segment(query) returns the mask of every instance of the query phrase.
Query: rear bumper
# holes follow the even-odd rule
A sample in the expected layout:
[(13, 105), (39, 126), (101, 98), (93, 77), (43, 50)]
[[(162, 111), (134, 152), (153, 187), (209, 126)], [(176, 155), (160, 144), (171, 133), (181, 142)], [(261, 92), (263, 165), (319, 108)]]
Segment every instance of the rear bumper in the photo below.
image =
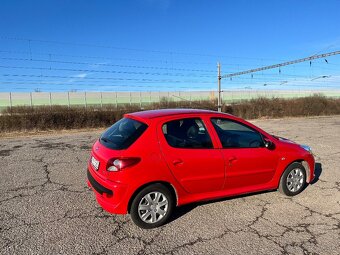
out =
[(87, 170), (87, 177), (91, 187), (97, 192), (102, 195), (105, 193), (106, 195), (111, 196), (113, 195), (113, 191), (103, 186), (94, 179), (89, 170)]
[(91, 167), (88, 167), (87, 172), (87, 179), (88, 177), (87, 183), (89, 187), (91, 187), (95, 194), (98, 204), (106, 211), (115, 214), (126, 214), (128, 210), (127, 209), (129, 199), (126, 193), (127, 189), (127, 185), (103, 179), (97, 176), (97, 174), (93, 171)]

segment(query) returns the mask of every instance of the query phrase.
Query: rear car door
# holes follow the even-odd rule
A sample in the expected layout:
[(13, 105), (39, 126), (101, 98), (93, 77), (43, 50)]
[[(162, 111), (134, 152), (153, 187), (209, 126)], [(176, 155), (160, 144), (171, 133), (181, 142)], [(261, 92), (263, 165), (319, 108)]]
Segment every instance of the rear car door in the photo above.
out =
[(262, 135), (256, 130), (242, 123), (226, 118), (212, 118), (211, 122), (214, 127), (222, 146), (221, 150), (226, 163), (226, 181), (224, 189), (228, 190), (241, 188), (245, 191), (250, 191), (254, 189), (259, 188), (269, 182), (273, 178), (278, 162), (278, 155), (276, 151), (269, 149), (264, 146), (264, 141)]
[(173, 119), (160, 123), (158, 129), (158, 133), (162, 155), (175, 178), (188, 193), (201, 193), (221, 190), (223, 186), (225, 178), (224, 160), (220, 150), (214, 148), (211, 138), (202, 120), (196, 116), (192, 118), (181, 118)]

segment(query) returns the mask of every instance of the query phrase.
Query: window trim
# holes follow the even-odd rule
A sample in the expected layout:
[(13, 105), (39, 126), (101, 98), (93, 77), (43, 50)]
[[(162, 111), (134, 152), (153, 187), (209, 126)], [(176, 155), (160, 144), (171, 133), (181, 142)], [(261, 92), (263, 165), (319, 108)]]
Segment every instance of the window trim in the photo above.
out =
[[(175, 149), (186, 150), (208, 150), (215, 149), (214, 143), (211, 135), (204, 121), (201, 117), (195, 117), (187, 116), (189, 117), (178, 118), (167, 120), (163, 122), (160, 126), (161, 132), (166, 144), (170, 147)], [(174, 121), (178, 121), (185, 120), (188, 119), (192, 119), (201, 121), (202, 124), (205, 129), (207, 134), (209, 138), (211, 143), (211, 147), (207, 148), (209, 147), (190, 148), (184, 147), (175, 147), (169, 144), (169, 143), (167, 140), (163, 131), (163, 126), (168, 123)]]
[[(255, 129), (239, 121), (227, 118), (219, 117), (210, 117), (210, 122), (213, 128), (220, 143), (221, 147), (221, 149), (254, 149), (265, 148), (265, 143), (264, 136), (262, 133)], [(256, 133), (260, 135), (262, 141), (262, 145), (258, 147), (223, 147), (223, 144), (219, 135), (216, 129), (215, 125), (212, 120), (214, 119), (220, 119), (230, 121), (245, 127)]]

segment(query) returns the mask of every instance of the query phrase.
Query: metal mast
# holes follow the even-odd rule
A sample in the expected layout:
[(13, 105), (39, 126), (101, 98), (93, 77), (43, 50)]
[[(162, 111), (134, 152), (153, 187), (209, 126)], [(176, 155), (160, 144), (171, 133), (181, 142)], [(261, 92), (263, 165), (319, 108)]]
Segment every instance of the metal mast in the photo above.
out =
[(221, 78), (228, 78), (236, 76), (244, 75), (245, 74), (257, 72), (265, 70), (272, 69), (280, 67), (298, 63), (309, 61), (316, 59), (323, 58), (340, 54), (340, 51), (333, 51), (335, 52), (331, 52), (322, 54), (312, 55), (312, 56), (299, 59), (291, 61), (289, 61), (277, 64), (267, 66), (253, 69), (248, 70), (234, 73), (228, 74), (221, 76)]
[(219, 62), (217, 63), (218, 73), (218, 112), (221, 112), (221, 108), (222, 104), (221, 99), (221, 66)]

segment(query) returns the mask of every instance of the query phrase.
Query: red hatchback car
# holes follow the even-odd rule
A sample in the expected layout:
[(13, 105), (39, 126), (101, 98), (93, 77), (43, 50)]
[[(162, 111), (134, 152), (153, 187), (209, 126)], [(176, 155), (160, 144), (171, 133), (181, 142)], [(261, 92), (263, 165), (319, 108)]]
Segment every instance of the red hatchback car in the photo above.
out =
[(93, 147), (87, 170), (88, 185), (93, 188), (97, 201), (106, 211), (116, 214), (130, 214), (134, 223), (143, 228), (153, 228), (164, 224), (169, 218), (175, 207), (197, 201), (213, 199), (260, 191), (278, 189), (286, 195), (291, 196), (296, 195), (302, 191), (307, 184), (313, 180), (315, 162), (310, 147), (297, 144), (289, 140), (271, 135), (250, 123), (232, 115), (204, 110), (182, 109), (167, 109), (161, 110), (145, 111), (127, 114), (104, 132)]

